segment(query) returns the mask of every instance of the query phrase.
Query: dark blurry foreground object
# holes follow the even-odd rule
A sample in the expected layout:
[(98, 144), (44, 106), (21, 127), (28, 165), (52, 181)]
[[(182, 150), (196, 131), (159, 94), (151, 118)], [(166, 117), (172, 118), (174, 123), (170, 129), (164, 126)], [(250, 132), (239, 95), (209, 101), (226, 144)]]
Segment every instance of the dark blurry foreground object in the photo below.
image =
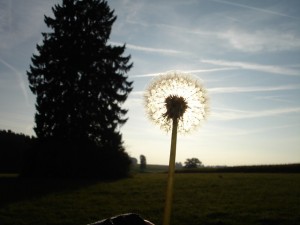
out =
[(127, 214), (124, 214), (113, 217), (106, 219), (90, 224), (88, 225), (154, 225), (154, 224), (146, 220), (145, 220), (138, 215), (136, 214), (131, 213)]

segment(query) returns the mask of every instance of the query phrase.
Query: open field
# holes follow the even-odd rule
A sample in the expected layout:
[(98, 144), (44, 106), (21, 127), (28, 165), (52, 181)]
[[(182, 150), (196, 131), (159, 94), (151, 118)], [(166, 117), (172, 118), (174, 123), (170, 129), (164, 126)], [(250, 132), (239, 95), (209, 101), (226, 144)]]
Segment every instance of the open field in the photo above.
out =
[[(56, 225), (60, 224), (71, 225), (83, 225), (107, 217), (126, 212), (135, 212), (152, 221), (157, 225), (161, 224), (164, 201), (164, 195), (166, 183), (166, 174), (158, 173), (147, 173), (143, 174), (137, 174), (131, 178), (117, 181), (105, 182), (82, 180), (20, 180), (13, 176), (0, 176), (0, 225), (22, 224), (26, 225), (43, 224)], [(213, 225), (236, 225), (240, 224), (247, 225), (293, 225), (300, 224), (300, 173), (295, 174), (217, 173), (200, 173), (194, 174), (175, 174), (175, 191), (172, 221), (172, 225), (196, 225), (200, 224)]]

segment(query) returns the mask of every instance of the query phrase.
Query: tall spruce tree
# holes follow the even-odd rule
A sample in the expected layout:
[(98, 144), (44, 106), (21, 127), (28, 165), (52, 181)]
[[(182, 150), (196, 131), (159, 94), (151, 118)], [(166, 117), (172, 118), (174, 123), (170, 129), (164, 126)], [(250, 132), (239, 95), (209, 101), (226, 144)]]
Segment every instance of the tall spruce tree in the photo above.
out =
[(126, 46), (111, 46), (108, 42), (112, 26), (115, 21), (116, 17), (105, 0), (91, 0), (87, 1), (77, 0), (63, 0), (61, 5), (55, 5), (52, 9), (55, 18), (45, 16), (44, 21), (51, 31), (43, 34), (43, 43), (37, 46), (38, 54), (34, 54), (32, 58), (32, 64), (27, 72), (31, 90), (36, 96), (35, 132), (39, 140), (59, 140), (65, 142), (88, 142), (94, 144), (99, 150), (115, 151), (109, 155), (115, 155), (119, 152), (124, 153), (122, 137), (118, 127), (126, 122), (125, 116), (128, 111), (121, 107), (127, 98), (132, 89), (132, 82), (129, 82), (126, 73), (131, 69), (130, 56), (123, 56)]

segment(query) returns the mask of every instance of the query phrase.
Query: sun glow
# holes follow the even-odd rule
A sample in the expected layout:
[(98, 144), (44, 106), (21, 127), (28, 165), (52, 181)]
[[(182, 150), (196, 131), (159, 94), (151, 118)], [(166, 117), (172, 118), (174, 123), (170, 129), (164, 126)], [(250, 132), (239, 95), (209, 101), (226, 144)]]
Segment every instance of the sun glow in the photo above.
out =
[(196, 78), (191, 75), (179, 72), (180, 71), (172, 71), (161, 75), (150, 84), (144, 96), (146, 109), (148, 115), (151, 121), (158, 125), (162, 129), (166, 131), (170, 131), (172, 127), (172, 122), (171, 118), (167, 116), (167, 99), (173, 96), (180, 98), (186, 103), (187, 107), (179, 118), (178, 125), (178, 133), (187, 133), (197, 128), (206, 117), (208, 113), (208, 109), (206, 91), (201, 84)]

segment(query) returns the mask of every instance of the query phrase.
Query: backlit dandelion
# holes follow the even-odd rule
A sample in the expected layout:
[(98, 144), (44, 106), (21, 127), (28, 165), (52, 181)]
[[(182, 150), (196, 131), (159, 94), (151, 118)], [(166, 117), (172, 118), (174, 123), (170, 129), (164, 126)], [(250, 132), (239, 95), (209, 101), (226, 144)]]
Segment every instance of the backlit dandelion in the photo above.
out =
[(208, 112), (207, 98), (206, 91), (198, 80), (194, 76), (176, 71), (172, 71), (158, 77), (158, 79), (154, 79), (152, 83), (149, 86), (144, 96), (146, 109), (149, 118), (162, 129), (166, 131), (171, 131), (173, 118), (177, 117), (178, 121), (178, 133), (186, 133), (195, 130), (207, 116)]
[(178, 71), (173, 71), (162, 75), (151, 83), (146, 91), (144, 97), (147, 114), (151, 120), (162, 128), (163, 130), (168, 131), (172, 130), (171, 145), (169, 165), (168, 182), (163, 225), (170, 225), (170, 220), (173, 190), (173, 185), (175, 165), (176, 152), (177, 132), (182, 133), (187, 133), (197, 128), (206, 117), (208, 113), (207, 96), (206, 91), (198, 80), (192, 76)]

